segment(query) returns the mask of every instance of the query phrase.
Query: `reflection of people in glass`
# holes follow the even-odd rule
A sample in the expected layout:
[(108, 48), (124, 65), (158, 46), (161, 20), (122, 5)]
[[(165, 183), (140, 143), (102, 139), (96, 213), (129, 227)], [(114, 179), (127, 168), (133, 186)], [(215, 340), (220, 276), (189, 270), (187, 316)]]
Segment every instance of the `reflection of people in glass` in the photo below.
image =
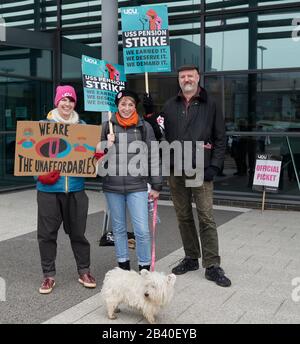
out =
[[(284, 137), (284, 140), (281, 145), (280, 149), (280, 153), (282, 157), (282, 167), (280, 181), (279, 188), (283, 188), (284, 170), (287, 169), (287, 174), (289, 182), (292, 182), (296, 180), (295, 169), (296, 167), (296, 172), (297, 174), (300, 169), (300, 138), (296, 137), (290, 137), (288, 138), (290, 146), (290, 150), (289, 148), (286, 137)], [(299, 131), (299, 129), (297, 128), (289, 128), (288, 130), (289, 132), (294, 131)], [(291, 153), (292, 153), (293, 154), (294, 164), (293, 163)], [(294, 165), (295, 163), (295, 167), (294, 169)], [(291, 152), (290, 151), (291, 148)]]
[[(247, 138), (242, 136), (236, 135), (237, 136), (233, 136), (232, 140), (231, 155), (234, 159), (236, 164), (237, 171), (233, 174), (239, 176), (243, 176), (247, 175), (247, 165), (246, 161), (247, 143)], [(246, 120), (244, 119), (239, 119), (238, 123), (238, 127), (237, 130), (240, 131), (247, 131)]]
[[(258, 148), (260, 153), (265, 153), (265, 147), (268, 136), (264, 136), (263, 135), (259, 136), (257, 140), (258, 142)], [(263, 126), (261, 125), (258, 126), (258, 131), (263, 131)]]
[[(232, 156), (236, 162), (237, 170), (233, 175), (242, 176), (246, 176), (248, 171), (249, 177), (249, 181), (248, 186), (251, 186), (252, 181), (254, 174), (256, 154), (256, 143), (255, 139), (251, 136), (234, 136), (232, 143)], [(247, 119), (244, 118), (240, 118), (238, 124), (238, 131), (249, 131)]]
[(280, 147), (280, 154), (282, 158), (281, 169), (281, 171), (279, 183), (279, 189), (283, 189), (284, 185), (285, 168), (288, 172), (288, 177), (290, 181), (291, 179), (292, 167), (292, 163), (290, 154), (286, 139), (286, 137), (284, 137)]
[(12, 174), (13, 172), (14, 163), (15, 151), (15, 141), (13, 140), (6, 144), (6, 173), (8, 174)]

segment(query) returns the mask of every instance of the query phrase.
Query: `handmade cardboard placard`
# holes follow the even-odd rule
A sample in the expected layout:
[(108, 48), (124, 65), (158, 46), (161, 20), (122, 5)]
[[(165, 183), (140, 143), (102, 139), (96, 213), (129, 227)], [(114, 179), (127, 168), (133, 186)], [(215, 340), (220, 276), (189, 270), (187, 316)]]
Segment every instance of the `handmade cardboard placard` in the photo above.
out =
[(14, 173), (15, 176), (32, 176), (43, 175), (55, 170), (59, 170), (62, 176), (69, 176), (92, 177), (96, 177), (96, 166), (97, 160), (93, 158), (96, 146), (100, 139), (101, 126), (76, 124), (70, 124), (35, 121), (17, 121), (16, 146)]

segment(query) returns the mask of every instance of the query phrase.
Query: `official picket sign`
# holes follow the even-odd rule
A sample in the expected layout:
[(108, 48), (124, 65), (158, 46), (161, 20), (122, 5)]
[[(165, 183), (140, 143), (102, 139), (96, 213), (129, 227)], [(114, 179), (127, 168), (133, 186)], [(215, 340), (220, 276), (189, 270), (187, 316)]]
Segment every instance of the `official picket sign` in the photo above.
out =
[(122, 34), (123, 40), (123, 47), (124, 67), (126, 74), (134, 73), (155, 72), (166, 72), (171, 71), (169, 34), (168, 25), (168, 13), (166, 5), (151, 5), (145, 6), (126, 8), (121, 9)]
[(101, 131), (101, 126), (76, 124), (70, 124), (36, 121), (17, 121), (16, 143), (14, 173), (15, 176), (32, 176), (43, 175), (55, 170), (59, 170), (62, 175), (71, 176), (92, 177), (96, 177), (96, 160), (94, 157), (95, 148), (99, 140)]
[(253, 189), (260, 191), (264, 190), (266, 191), (277, 192), (279, 183), (281, 168), (281, 158), (273, 156), (269, 154), (258, 154), (256, 161), (255, 172), (253, 182)]
[(85, 55), (82, 55), (82, 74), (84, 93), (84, 107), (86, 111), (110, 111), (114, 112), (118, 110), (115, 104), (115, 97), (118, 92), (125, 88), (126, 77), (124, 73), (124, 67), (121, 65), (109, 63), (108, 61), (96, 59)]

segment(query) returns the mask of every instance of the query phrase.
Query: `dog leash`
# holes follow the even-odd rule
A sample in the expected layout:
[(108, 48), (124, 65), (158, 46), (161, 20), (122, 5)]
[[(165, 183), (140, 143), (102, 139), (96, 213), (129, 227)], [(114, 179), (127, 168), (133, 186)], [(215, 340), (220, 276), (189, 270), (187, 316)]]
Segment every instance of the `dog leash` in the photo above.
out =
[(155, 237), (157, 218), (157, 210), (158, 202), (157, 198), (155, 199), (154, 200), (153, 209), (152, 226), (152, 246), (151, 263), (151, 271), (154, 271), (155, 265), (156, 256), (155, 255)]

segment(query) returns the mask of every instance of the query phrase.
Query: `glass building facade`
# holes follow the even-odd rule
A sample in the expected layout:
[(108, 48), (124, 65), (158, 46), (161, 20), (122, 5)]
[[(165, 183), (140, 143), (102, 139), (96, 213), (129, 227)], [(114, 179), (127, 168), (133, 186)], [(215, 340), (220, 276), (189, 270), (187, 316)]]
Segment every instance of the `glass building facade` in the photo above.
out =
[[(300, 2), (289, 0), (282, 1), (258, 0), (187, 0), (159, 2), (168, 5), (172, 68), (171, 73), (150, 73), (149, 86), (158, 112), (166, 100), (178, 92), (176, 70), (180, 65), (192, 63), (198, 65), (201, 71), (201, 83), (214, 97), (226, 121), (227, 139), (226, 157), (223, 170), (215, 181), (215, 197), (221, 202), (260, 201), (261, 194), (251, 189), (256, 153), (270, 153), (282, 157), (282, 168), (278, 193), (266, 196), (281, 206), (299, 203), (300, 185)], [(53, 91), (58, 83), (73, 83), (79, 95), (78, 109), (87, 123), (101, 124), (101, 114), (83, 111), (83, 95), (81, 79), (81, 54), (101, 58), (101, 1), (64, 0), (60, 1), (43, 0), (19, 1), (3, 0), (0, 5), (0, 24), (5, 23), (5, 40), (0, 39), (0, 190), (6, 190), (31, 185), (33, 179), (13, 177), (13, 164), (16, 120), (40, 120), (52, 107)], [(128, 85), (142, 95), (145, 89), (144, 75), (128, 75)], [(155, 1), (118, 1), (118, 7), (149, 5)], [(119, 13), (118, 19), (119, 31), (119, 64), (122, 62), (121, 26)]]

